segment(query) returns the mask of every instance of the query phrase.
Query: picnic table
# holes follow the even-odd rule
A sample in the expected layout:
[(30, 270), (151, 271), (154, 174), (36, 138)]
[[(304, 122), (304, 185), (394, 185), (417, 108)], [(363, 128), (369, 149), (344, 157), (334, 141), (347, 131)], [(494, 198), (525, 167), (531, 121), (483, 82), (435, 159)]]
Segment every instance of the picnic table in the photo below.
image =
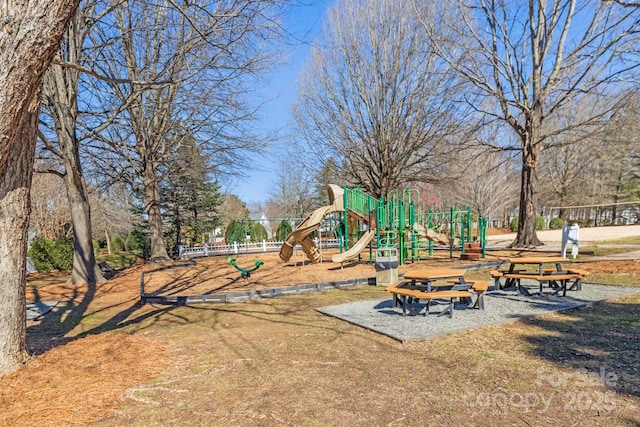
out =
[[(426, 291), (431, 292), (436, 281), (450, 279), (458, 280), (461, 285), (465, 285), (464, 275), (467, 270), (459, 269), (433, 268), (426, 268), (410, 271), (404, 274), (404, 279), (411, 280), (412, 287), (421, 284), (424, 288), (426, 285)], [(443, 285), (439, 287), (445, 286), (452, 287), (452, 286), (449, 282), (448, 285)]]
[(553, 295), (558, 295), (562, 290), (562, 296), (566, 296), (567, 286), (573, 281), (571, 289), (580, 289), (582, 277), (586, 272), (564, 268), (562, 264), (569, 259), (562, 257), (553, 256), (551, 257), (527, 257), (509, 258), (509, 268), (507, 272), (495, 271), (490, 272), (492, 276), (496, 281), (496, 289), (499, 289), (499, 278), (504, 276), (505, 280), (504, 288), (516, 287), (519, 293), (530, 297), (531, 295), (527, 288), (522, 286), (521, 279), (527, 279), (539, 282), (539, 294), (543, 295), (543, 285), (546, 284), (554, 289)]
[(393, 284), (385, 289), (393, 295), (393, 307), (401, 306), (405, 316), (407, 305), (422, 299), (426, 300), (425, 315), (429, 314), (429, 307), (432, 299), (449, 299), (449, 305), (440, 315), (449, 314), (449, 318), (453, 318), (453, 300), (458, 299), (471, 301), (475, 294), (476, 300), (469, 305), (484, 309), (482, 294), (488, 287), (488, 281), (465, 281), (464, 275), (466, 270), (456, 269), (426, 268), (406, 272), (403, 280)]

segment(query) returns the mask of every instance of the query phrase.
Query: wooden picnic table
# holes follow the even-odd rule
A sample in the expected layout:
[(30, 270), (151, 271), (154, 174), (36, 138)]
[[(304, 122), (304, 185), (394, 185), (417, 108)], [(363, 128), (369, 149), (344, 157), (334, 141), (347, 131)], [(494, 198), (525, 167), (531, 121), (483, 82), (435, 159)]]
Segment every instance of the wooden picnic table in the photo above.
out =
[(567, 258), (556, 256), (551, 257), (522, 257), (510, 258), (508, 259), (510, 266), (509, 273), (514, 272), (514, 267), (519, 264), (522, 265), (539, 265), (539, 274), (542, 275), (544, 271), (543, 269), (545, 264), (555, 264), (556, 268), (556, 271), (562, 271), (561, 263), (565, 262), (569, 260)]
[[(386, 288), (387, 291), (393, 293), (393, 307), (401, 306), (405, 315), (407, 304), (422, 299), (426, 300), (425, 317), (429, 312), (429, 305), (432, 299), (449, 299), (449, 307), (438, 315), (448, 314), (453, 317), (453, 299), (468, 300), (470, 306), (485, 309), (481, 295), (488, 289), (488, 281), (465, 282), (464, 276), (466, 270), (457, 269), (427, 268), (411, 271), (404, 274), (404, 279)], [(472, 296), (476, 296), (476, 302), (471, 302)], [(434, 283), (438, 281), (442, 283)]]
[[(571, 280), (579, 281), (583, 277), (579, 274), (563, 270), (562, 263), (569, 260), (563, 257), (554, 256), (552, 257), (529, 257), (509, 258), (509, 270), (502, 275), (505, 277), (505, 288), (515, 286), (520, 294), (530, 296), (529, 291), (521, 285), (521, 279), (528, 279), (538, 281), (540, 285), (540, 289), (539, 293), (542, 295), (543, 284), (547, 283), (551, 286), (556, 288), (554, 295), (559, 293), (559, 291), (563, 291), (563, 296), (566, 295), (566, 291), (567, 283)], [(537, 271), (528, 271), (525, 269), (517, 269), (517, 266), (531, 266), (533, 265), (538, 266)], [(553, 264), (555, 269), (545, 269), (545, 265)]]
[[(411, 286), (417, 286), (418, 282), (426, 286), (426, 291), (431, 293), (434, 282), (441, 280), (454, 279), (458, 280), (461, 285), (465, 285), (464, 275), (467, 270), (459, 269), (433, 268), (424, 268), (410, 271), (404, 274), (404, 280), (411, 280)], [(452, 287), (451, 282), (447, 286)]]

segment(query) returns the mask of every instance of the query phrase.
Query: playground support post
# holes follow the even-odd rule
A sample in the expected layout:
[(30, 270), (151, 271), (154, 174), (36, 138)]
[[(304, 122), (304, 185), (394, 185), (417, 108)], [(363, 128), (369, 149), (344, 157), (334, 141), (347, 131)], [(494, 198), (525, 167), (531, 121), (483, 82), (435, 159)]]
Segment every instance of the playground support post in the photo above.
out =
[(450, 211), (449, 222), (450, 220), (449, 229), (449, 236), (450, 240), (449, 245), (450, 258), (453, 258), (453, 242), (455, 237), (454, 222), (454, 208), (450, 206)]

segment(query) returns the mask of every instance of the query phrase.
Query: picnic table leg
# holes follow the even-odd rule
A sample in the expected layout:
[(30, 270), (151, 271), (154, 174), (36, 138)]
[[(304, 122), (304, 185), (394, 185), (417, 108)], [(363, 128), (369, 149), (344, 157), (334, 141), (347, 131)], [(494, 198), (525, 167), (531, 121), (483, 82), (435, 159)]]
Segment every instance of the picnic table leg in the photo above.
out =
[(531, 296), (531, 294), (526, 287), (523, 287), (521, 283), (521, 279), (516, 279), (517, 283), (517, 285), (518, 293), (524, 296)]
[(573, 290), (580, 291), (582, 290), (582, 286), (581, 278), (577, 278), (572, 285), (568, 290)]
[(437, 315), (438, 317), (443, 316), (448, 314), (449, 316), (449, 318), (453, 318), (453, 298), (450, 298), (448, 308), (445, 309)]
[(562, 279), (560, 282), (560, 283), (552, 294), (553, 295), (558, 295), (562, 290), (562, 295), (563, 297), (566, 296), (567, 285), (568, 283), (568, 279)]

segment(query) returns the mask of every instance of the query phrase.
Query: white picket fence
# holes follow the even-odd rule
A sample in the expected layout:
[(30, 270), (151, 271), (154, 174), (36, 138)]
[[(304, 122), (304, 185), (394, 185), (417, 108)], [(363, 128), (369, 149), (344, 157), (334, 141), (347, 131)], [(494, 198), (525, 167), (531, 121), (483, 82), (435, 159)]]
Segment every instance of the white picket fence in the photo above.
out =
[[(185, 247), (179, 246), (179, 258), (191, 258), (211, 256), (226, 256), (246, 254), (250, 253), (273, 252), (279, 252), (283, 242), (274, 242), (264, 240), (261, 242), (253, 242), (239, 243), (235, 242), (229, 245), (222, 245), (204, 244), (197, 246)], [(339, 239), (313, 239), (316, 246), (322, 249), (335, 248), (339, 247)], [(301, 250), (300, 245), (296, 245), (295, 250)]]

